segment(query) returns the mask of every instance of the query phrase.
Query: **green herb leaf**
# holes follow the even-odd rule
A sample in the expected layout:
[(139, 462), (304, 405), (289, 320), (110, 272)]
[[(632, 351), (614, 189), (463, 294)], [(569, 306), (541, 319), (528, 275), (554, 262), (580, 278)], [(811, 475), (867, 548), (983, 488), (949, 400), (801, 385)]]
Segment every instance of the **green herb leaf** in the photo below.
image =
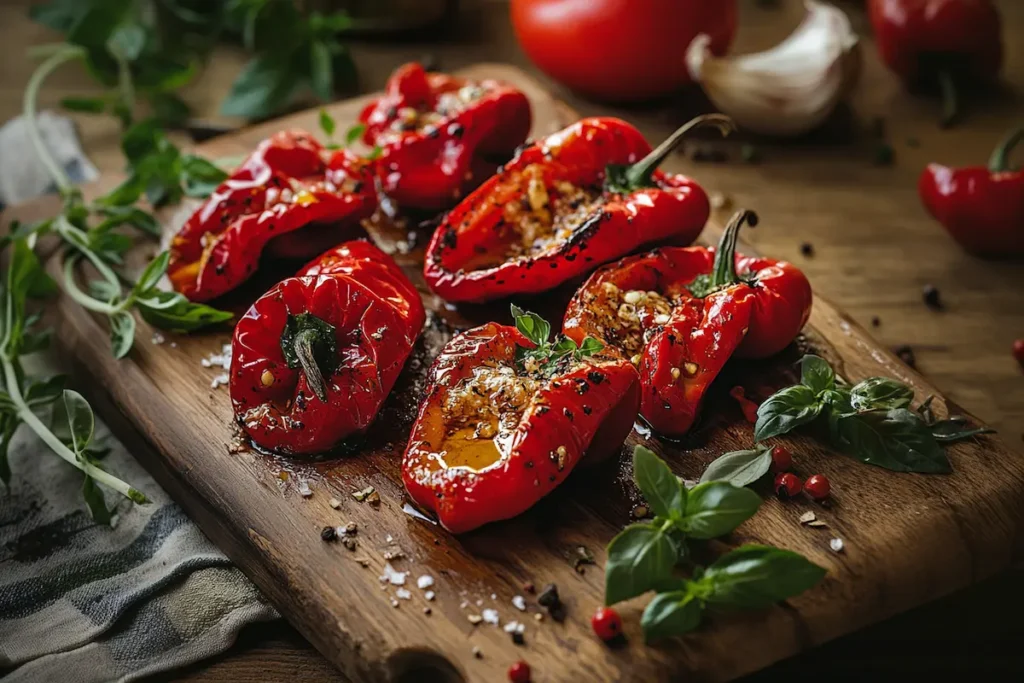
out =
[(635, 446), (633, 457), (633, 477), (644, 498), (657, 516), (669, 519), (682, 519), (688, 493), (663, 460), (650, 450), (642, 446)]
[(374, 145), (370, 152), (367, 156), (367, 159), (372, 160), (378, 159), (382, 156), (383, 152), (383, 148), (379, 145)]
[(113, 54), (127, 61), (134, 61), (139, 58), (146, 41), (145, 28), (133, 21), (125, 21), (116, 27), (107, 41), (107, 48)]
[(17, 416), (9, 413), (4, 413), (0, 415), (0, 481), (9, 486), (11, 477), (11, 473), (8, 454), (10, 442), (17, 428), (21, 422)]
[(170, 255), (169, 251), (165, 250), (156, 256), (147, 266), (139, 277), (133, 290), (134, 293), (140, 295), (156, 287), (168, 268)]
[(109, 320), (112, 351), (114, 358), (120, 359), (128, 355), (133, 345), (136, 326), (135, 319), (130, 313), (122, 311), (111, 315)]
[(907, 385), (893, 379), (882, 377), (871, 377), (860, 382), (852, 387), (850, 391), (850, 402), (853, 408), (859, 411), (877, 409), (883, 409), (904, 408), (909, 406), (914, 396), (914, 390)]
[(525, 337), (532, 343), (538, 347), (548, 346), (551, 328), (549, 323), (537, 314), (531, 312), (527, 312), (513, 304), (511, 308), (516, 327), (519, 331)]
[(830, 365), (823, 359), (815, 355), (805, 355), (801, 361), (801, 382), (816, 394), (835, 387), (835, 375)]
[(327, 42), (315, 40), (309, 43), (309, 80), (311, 88), (321, 101), (330, 101), (334, 93), (334, 77), (331, 45)]
[(711, 463), (700, 478), (700, 483), (715, 481), (726, 481), (737, 487), (747, 486), (754, 483), (763, 477), (769, 470), (772, 464), (771, 447), (765, 446), (760, 446), (752, 450), (743, 450), (726, 453), (715, 460)]
[(105, 111), (107, 104), (104, 99), (97, 97), (67, 97), (61, 99), (60, 104), (66, 110), (85, 113), (99, 114)]
[(709, 539), (718, 537), (729, 533), (756, 513), (761, 503), (759, 496), (748, 488), (735, 486), (725, 481), (713, 481), (699, 484), (688, 491), (684, 516), (679, 525), (688, 536), (699, 539)]
[(63, 393), (66, 382), (66, 376), (62, 375), (55, 375), (43, 381), (39, 381), (31, 383), (24, 392), (24, 399), (31, 409), (52, 403), (63, 396)]
[(282, 64), (278, 56), (268, 54), (255, 56), (244, 68), (233, 84), (228, 96), (221, 106), (221, 113), (230, 116), (238, 116), (253, 119), (266, 118), (291, 102), (301, 83), (295, 79), (287, 63)]
[(90, 405), (78, 392), (65, 389), (63, 393), (63, 400), (64, 412), (66, 417), (68, 445), (78, 454), (84, 453), (93, 438), (95, 425), (94, 415)]
[(350, 146), (363, 137), (366, 130), (366, 124), (359, 123), (350, 127), (345, 134), (345, 142), (346, 146)]
[(93, 520), (98, 524), (109, 525), (112, 519), (112, 510), (108, 508), (102, 490), (98, 487), (90, 476), (86, 475), (83, 482), (82, 493), (84, 499), (88, 507)]
[(650, 642), (670, 637), (683, 635), (697, 628), (701, 622), (702, 610), (699, 600), (686, 590), (658, 593), (645, 609), (641, 620), (645, 641)]
[(94, 231), (108, 231), (123, 225), (130, 225), (151, 236), (160, 237), (162, 233), (159, 223), (153, 215), (137, 207), (131, 206), (104, 206), (100, 205), (95, 207), (98, 213), (106, 216), (105, 220), (95, 226)]
[(230, 320), (234, 315), (229, 311), (222, 311), (203, 304), (193, 303), (177, 292), (153, 291), (143, 298), (136, 299), (136, 307), (146, 322), (160, 329), (181, 332), (189, 332)]
[(786, 433), (799, 426), (812, 421), (821, 413), (823, 406), (811, 388), (801, 384), (784, 388), (762, 402), (758, 409), (754, 433), (755, 441), (760, 441)]
[(140, 199), (145, 189), (145, 181), (141, 176), (135, 175), (131, 175), (120, 184), (108, 193), (100, 197), (96, 200), (97, 204), (104, 206), (115, 207), (125, 207), (135, 203)]
[(746, 545), (724, 555), (706, 569), (695, 588), (709, 604), (750, 609), (762, 608), (802, 593), (814, 586), (826, 575), (826, 570), (797, 553), (773, 547), (758, 545)]
[(205, 198), (212, 194), (216, 189), (228, 176), (222, 169), (203, 158), (190, 154), (186, 154), (181, 156), (181, 177), (185, 194), (190, 197)]
[(948, 458), (932, 434), (931, 430), (918, 416), (906, 409), (901, 408), (887, 411), (872, 411), (843, 415), (838, 418), (835, 424), (833, 439), (836, 445), (857, 460), (895, 471), (929, 473), (949, 473), (951, 468)]
[(191, 112), (189, 105), (179, 96), (172, 92), (156, 92), (148, 95), (148, 99), (154, 115), (159, 122), (165, 126), (181, 126), (189, 119)]
[(607, 549), (608, 557), (605, 568), (605, 603), (609, 605), (634, 597), (657, 587), (659, 583), (669, 578), (673, 568), (680, 558), (681, 547), (657, 525), (648, 523), (641, 523), (628, 526), (613, 539)]
[(579, 349), (578, 354), (582, 357), (587, 357), (595, 355), (604, 350), (604, 344), (598, 339), (591, 337), (585, 337)]
[(996, 430), (985, 427), (971, 427), (966, 418), (958, 417), (953, 417), (946, 420), (934, 422), (928, 426), (934, 438), (941, 443), (953, 443), (981, 435), (996, 433)]
[(333, 138), (335, 132), (336, 126), (335, 120), (333, 118), (325, 109), (320, 109), (319, 114), (319, 123), (320, 127), (324, 133), (329, 139)]

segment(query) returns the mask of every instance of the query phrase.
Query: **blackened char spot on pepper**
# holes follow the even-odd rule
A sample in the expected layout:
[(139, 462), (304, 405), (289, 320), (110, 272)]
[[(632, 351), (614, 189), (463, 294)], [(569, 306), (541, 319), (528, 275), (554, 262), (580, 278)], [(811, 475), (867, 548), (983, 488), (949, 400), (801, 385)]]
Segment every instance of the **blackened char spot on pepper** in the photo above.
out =
[(453, 122), (448, 126), (447, 131), (448, 134), (457, 139), (461, 138), (465, 131), (464, 127), (461, 123)]
[(588, 371), (587, 378), (595, 384), (599, 384), (605, 380), (605, 376), (596, 370)]
[(589, 416), (592, 412), (592, 407), (588, 405), (583, 405), (582, 409), (585, 415)]
[(548, 405), (538, 405), (535, 411), (537, 415), (543, 415), (549, 412), (550, 408)]
[(457, 234), (454, 228), (450, 226), (447, 226), (442, 234), (441, 243), (441, 248), (454, 249), (457, 244)]
[(566, 407), (564, 408), (563, 409), (563, 413), (566, 418), (571, 422), (574, 418), (574, 415), (571, 410), (567, 407)]
[(574, 381), (576, 386), (576, 390), (578, 394), (582, 395), (588, 392), (590, 387), (586, 379), (582, 378), (575, 378)]

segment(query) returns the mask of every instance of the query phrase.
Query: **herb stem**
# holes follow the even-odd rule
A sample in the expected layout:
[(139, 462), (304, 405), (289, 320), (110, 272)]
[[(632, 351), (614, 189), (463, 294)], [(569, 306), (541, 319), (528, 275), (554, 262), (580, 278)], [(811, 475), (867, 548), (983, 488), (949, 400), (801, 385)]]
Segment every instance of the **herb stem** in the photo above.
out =
[(64, 262), (64, 291), (77, 303), (88, 310), (110, 316), (122, 311), (129, 307), (131, 299), (126, 299), (119, 304), (115, 305), (95, 299), (81, 290), (75, 281), (74, 269), (80, 257), (75, 256), (67, 258)]
[(29, 407), (21, 393), (13, 363), (5, 355), (2, 360), (5, 382), (8, 393), (17, 409), (18, 416), (48, 446), (60, 457), (77, 468), (96, 481), (139, 503), (148, 502), (145, 496), (122, 480), (88, 462), (84, 461), (47, 428)]
[(81, 47), (66, 45), (63, 49), (56, 51), (37, 67), (30, 78), (24, 94), (23, 103), (23, 116), (28, 136), (40, 159), (62, 195), (68, 192), (72, 187), (71, 180), (53, 157), (43, 141), (37, 125), (37, 102), (39, 90), (47, 77), (60, 66), (69, 61), (80, 58), (86, 54)]
[(83, 246), (88, 244), (88, 238), (87, 234), (69, 222), (62, 213), (55, 219), (55, 226), (61, 237), (72, 245), (91, 262), (100, 274), (113, 285), (120, 286), (120, 281), (117, 274), (92, 250)]

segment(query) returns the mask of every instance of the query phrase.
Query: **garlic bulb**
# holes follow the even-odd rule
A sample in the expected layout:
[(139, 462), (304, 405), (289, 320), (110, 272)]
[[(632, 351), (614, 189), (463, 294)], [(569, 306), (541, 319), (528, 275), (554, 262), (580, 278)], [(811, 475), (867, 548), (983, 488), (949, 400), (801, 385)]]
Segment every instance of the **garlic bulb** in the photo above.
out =
[(715, 57), (709, 49), (710, 37), (705, 34), (698, 35), (687, 49), (686, 61), (690, 74), (702, 87), (711, 101), (724, 113), (732, 117), (741, 128), (768, 135), (791, 136), (802, 134), (821, 124), (856, 82), (860, 69), (859, 42), (846, 15), (836, 7), (811, 0), (806, 0), (807, 16), (789, 37), (771, 49), (750, 55)]

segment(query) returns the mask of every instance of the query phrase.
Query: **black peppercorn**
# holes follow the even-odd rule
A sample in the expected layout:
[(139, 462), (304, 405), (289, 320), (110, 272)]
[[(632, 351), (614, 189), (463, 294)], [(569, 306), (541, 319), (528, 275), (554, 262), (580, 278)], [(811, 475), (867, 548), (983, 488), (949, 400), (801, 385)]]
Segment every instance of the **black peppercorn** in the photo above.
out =
[(800, 247), (801, 254), (806, 257), (813, 256), (814, 252), (814, 248), (812, 244), (808, 242), (803, 242)]
[(321, 531), (321, 539), (324, 541), (331, 541), (335, 540), (337, 536), (336, 532), (336, 528), (332, 526), (325, 526)]
[(939, 290), (933, 284), (926, 284), (922, 291), (923, 300), (928, 307), (934, 310), (939, 310), (943, 307), (940, 298)]

